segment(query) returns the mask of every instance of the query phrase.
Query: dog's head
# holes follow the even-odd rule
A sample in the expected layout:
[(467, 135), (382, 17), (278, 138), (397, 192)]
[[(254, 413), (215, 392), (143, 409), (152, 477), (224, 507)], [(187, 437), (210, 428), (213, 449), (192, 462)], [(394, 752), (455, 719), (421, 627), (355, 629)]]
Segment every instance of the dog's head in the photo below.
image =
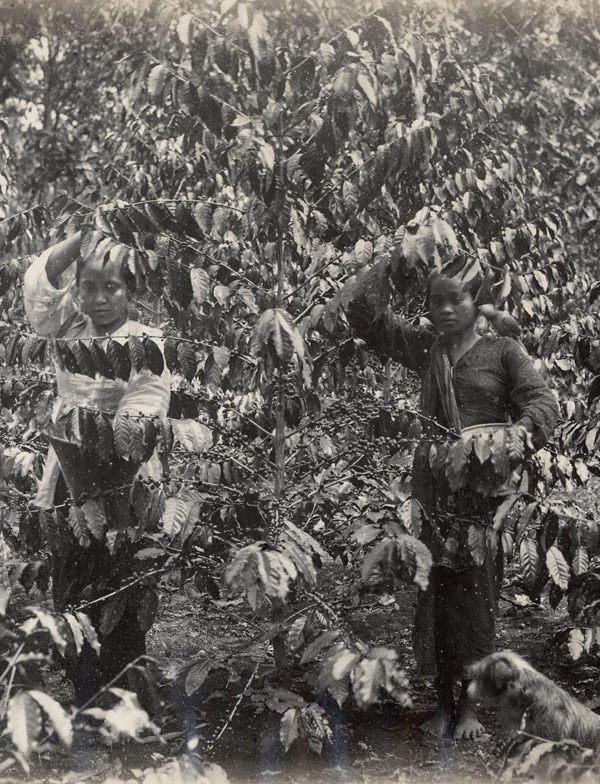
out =
[(480, 702), (486, 705), (495, 706), (502, 704), (508, 708), (509, 703), (514, 708), (526, 706), (528, 700), (527, 677), (529, 673), (533, 671), (530, 665), (519, 656), (511, 651), (501, 651), (489, 655), (466, 669), (466, 679), (470, 681), (468, 688), (468, 696), (474, 702)]

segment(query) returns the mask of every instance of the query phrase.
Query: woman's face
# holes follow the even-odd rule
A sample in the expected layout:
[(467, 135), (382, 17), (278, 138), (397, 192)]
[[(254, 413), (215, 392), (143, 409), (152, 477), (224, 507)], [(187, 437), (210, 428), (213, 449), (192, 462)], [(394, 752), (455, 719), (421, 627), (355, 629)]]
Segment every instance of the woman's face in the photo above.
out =
[(78, 289), (81, 308), (83, 312), (90, 316), (94, 324), (103, 329), (115, 329), (122, 325), (127, 320), (128, 312), (128, 295), (127, 286), (122, 276), (120, 263), (110, 260), (104, 264), (102, 259), (93, 258), (83, 266), (80, 272)]
[(456, 279), (441, 276), (434, 279), (431, 285), (429, 298), (430, 316), (436, 330), (439, 334), (451, 336), (460, 334), (471, 328), (475, 322), (477, 315), (477, 308), (470, 293), (464, 290), (462, 286)]

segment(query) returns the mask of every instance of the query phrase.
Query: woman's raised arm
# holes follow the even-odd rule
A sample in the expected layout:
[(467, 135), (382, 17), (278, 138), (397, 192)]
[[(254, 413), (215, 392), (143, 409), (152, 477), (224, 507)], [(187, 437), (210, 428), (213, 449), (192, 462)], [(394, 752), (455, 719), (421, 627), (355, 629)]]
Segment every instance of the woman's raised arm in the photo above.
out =
[(58, 243), (52, 247), (46, 261), (46, 273), (48, 280), (52, 286), (59, 289), (59, 279), (63, 272), (75, 261), (79, 258), (81, 243), (81, 231)]
[(71, 277), (70, 281), (61, 281), (61, 277), (71, 266), (78, 257), (82, 234), (79, 233), (53, 246), (38, 256), (25, 272), (23, 289), (25, 310), (30, 323), (37, 334), (43, 337), (54, 337), (58, 335), (62, 326), (79, 311), (71, 293), (72, 286), (75, 279), (74, 273), (62, 277)]
[(416, 326), (394, 313), (390, 306), (376, 312), (369, 305), (364, 292), (359, 287), (346, 309), (348, 321), (358, 337), (362, 338), (370, 348), (382, 357), (390, 357), (422, 375), (427, 369), (429, 362), (429, 353), (436, 334), (433, 327)]

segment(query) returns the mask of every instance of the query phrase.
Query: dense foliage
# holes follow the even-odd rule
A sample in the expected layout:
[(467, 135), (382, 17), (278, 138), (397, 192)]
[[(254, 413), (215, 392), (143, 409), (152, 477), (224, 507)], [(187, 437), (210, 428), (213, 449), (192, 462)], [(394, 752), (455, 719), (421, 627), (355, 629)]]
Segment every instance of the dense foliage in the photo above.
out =
[[(538, 3), (363, 3), (341, 10), (336, 3), (202, 2), (106, 3), (98, 8), (73, 2), (12, 4), (0, 18), (7, 59), (2, 72), (0, 274), (4, 326), (1, 472), (4, 485), (4, 534), (14, 553), (1, 595), (6, 627), (3, 718), (22, 760), (54, 737), (68, 744), (73, 725), (90, 715), (118, 734), (120, 708), (139, 712), (134, 730), (152, 729), (149, 715), (130, 693), (112, 689), (121, 704), (68, 714), (35, 686), (32, 664), (47, 657), (48, 645), (77, 647), (90, 630), (82, 613), (57, 616), (37, 610), (24, 622), (11, 614), (10, 584), (43, 589), (47, 582), (44, 534), (64, 514), (82, 544), (96, 537), (114, 553), (121, 533), (107, 521), (101, 497), (39, 515), (27, 506), (41, 466), (54, 389), (47, 342), (32, 335), (23, 317), (20, 282), (31, 255), (74, 228), (83, 230), (82, 255), (118, 258), (135, 284), (139, 318), (166, 331), (165, 342), (131, 337), (128, 343), (62, 340), (55, 345), (60, 364), (69, 372), (127, 379), (132, 367), (173, 373), (173, 398), (169, 418), (119, 417), (81, 407), (70, 412), (67, 430), (89, 444), (90, 461), (117, 455), (139, 464), (157, 447), (167, 471), (162, 484), (137, 481), (131, 491), (137, 519), (145, 521), (133, 534), (140, 572), (104, 605), (104, 625), (117, 623), (132, 586), (175, 572), (212, 597), (240, 591), (254, 612), (269, 618), (275, 668), (289, 668), (291, 692), (270, 685), (270, 669), (258, 661), (251, 680), (262, 679), (265, 706), (281, 714), (281, 740), (286, 750), (300, 735), (317, 751), (332, 733), (317, 697), (327, 691), (342, 706), (350, 697), (364, 709), (386, 694), (408, 706), (410, 686), (394, 652), (355, 638), (319, 586), (319, 568), (334, 557), (384, 588), (402, 578), (426, 590), (431, 557), (416, 537), (420, 511), (410, 501), (411, 450), (424, 433), (415, 403), (415, 381), (404, 369), (371, 356), (349, 330), (343, 311), (358, 284), (366, 288), (374, 311), (392, 305), (410, 319), (425, 318), (424, 281), (429, 270), (461, 247), (484, 274), (494, 303), (519, 317), (524, 343), (561, 392), (562, 420), (554, 444), (538, 453), (495, 515), (507, 557), (516, 559), (523, 589), (537, 599), (548, 582), (554, 606), (566, 595), (577, 628), (570, 630), (568, 647), (575, 660), (596, 647), (598, 525), (577, 506), (571, 492), (595, 471), (600, 361), (598, 321), (593, 311), (597, 228), (598, 50), (600, 34), (594, 3), (578, 0), (567, 12)], [(432, 459), (456, 487), (507, 459), (501, 440), (432, 444)], [(200, 691), (213, 665), (192, 661), (184, 676), (187, 696)], [(475, 562), (485, 542), (485, 529), (469, 520), (468, 542)], [(149, 582), (141, 612), (150, 627), (159, 603)]]

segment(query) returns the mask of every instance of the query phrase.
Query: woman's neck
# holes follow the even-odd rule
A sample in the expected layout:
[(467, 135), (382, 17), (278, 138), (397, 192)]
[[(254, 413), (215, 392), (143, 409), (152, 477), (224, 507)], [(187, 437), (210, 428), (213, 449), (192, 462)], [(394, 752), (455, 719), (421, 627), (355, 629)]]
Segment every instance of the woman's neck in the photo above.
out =
[(126, 313), (124, 316), (120, 317), (113, 322), (109, 324), (100, 325), (92, 321), (93, 326), (94, 330), (98, 336), (107, 336), (112, 334), (122, 327), (126, 323), (128, 319), (128, 315)]
[(451, 358), (454, 363), (476, 343), (481, 338), (474, 325), (472, 327), (456, 335), (447, 335), (442, 338)]

